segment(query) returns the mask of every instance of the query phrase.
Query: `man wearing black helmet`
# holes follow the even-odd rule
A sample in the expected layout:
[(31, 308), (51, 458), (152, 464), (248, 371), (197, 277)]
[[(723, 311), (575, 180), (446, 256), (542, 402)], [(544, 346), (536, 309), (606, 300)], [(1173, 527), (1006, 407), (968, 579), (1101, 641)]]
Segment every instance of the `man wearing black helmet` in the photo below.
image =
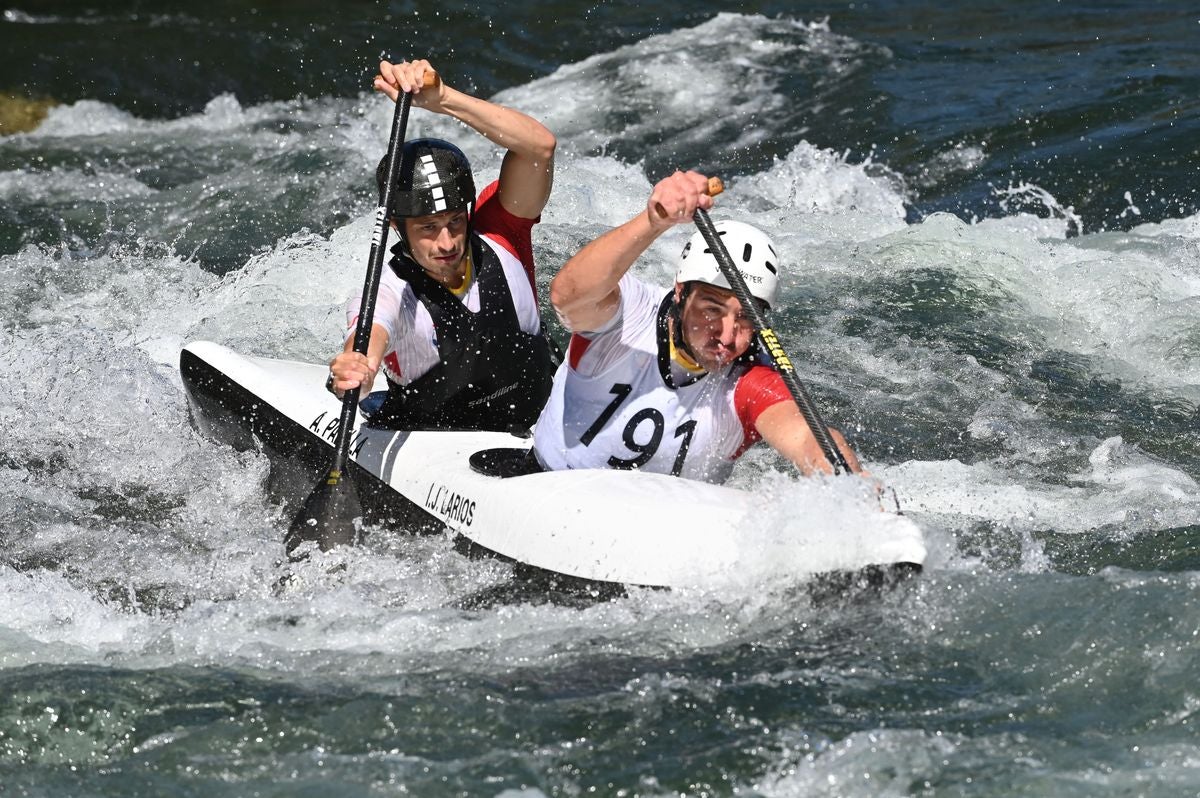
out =
[[(690, 224), (696, 208), (711, 208), (707, 178), (694, 172), (678, 172), (655, 185), (644, 212), (586, 245), (565, 264), (550, 284), (551, 303), (572, 333), (566, 359), (558, 371), (552, 394), (535, 427), (536, 468), (551, 470), (590, 468), (636, 469), (719, 483), (728, 477), (738, 456), (762, 439), (808, 474), (831, 472), (831, 467), (777, 371), (755, 358), (753, 326), (700, 233), (695, 233), (681, 254), (673, 289), (655, 288), (628, 274), (635, 262), (655, 240), (675, 225)], [(780, 262), (773, 244), (761, 230), (743, 222), (721, 221), (714, 226), (763, 312), (777, 304)], [(829, 430), (853, 472), (862, 472), (857, 459), (837, 430)]]
[[(439, 139), (418, 139), (406, 142), (390, 214), (399, 240), (381, 280), (367, 356), (352, 352), (360, 295), (347, 302), (349, 335), (344, 350), (330, 363), (330, 387), (337, 393), (371, 383), (382, 366), (390, 389), (370, 423), (391, 428), (529, 429), (549, 392), (554, 367), (538, 314), (530, 231), (548, 199), (552, 184), (555, 138), (544, 126), (523, 113), (456, 91), (445, 83), (421, 89), (429, 61), (395, 63), (382, 62), (374, 87), (395, 100), (401, 91), (413, 93), (412, 105), (457, 119), (506, 150), (498, 179), (476, 195), (469, 163), (459, 148)], [(376, 173), (381, 196), (385, 178), (383, 162)]]

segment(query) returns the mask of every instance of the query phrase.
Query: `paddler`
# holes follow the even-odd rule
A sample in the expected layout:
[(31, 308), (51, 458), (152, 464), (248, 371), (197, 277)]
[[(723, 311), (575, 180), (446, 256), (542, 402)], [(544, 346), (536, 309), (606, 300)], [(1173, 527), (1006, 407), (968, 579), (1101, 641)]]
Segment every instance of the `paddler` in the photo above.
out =
[[(651, 287), (627, 272), (654, 241), (677, 224), (691, 224), (694, 210), (713, 206), (705, 175), (678, 172), (655, 185), (644, 212), (586, 245), (563, 266), (551, 283), (550, 301), (572, 334), (565, 361), (556, 374), (552, 394), (536, 425), (534, 450), (540, 467), (549, 470), (592, 468), (638, 469), (719, 483), (728, 477), (737, 458), (758, 440), (764, 440), (808, 475), (833, 471), (779, 373), (758, 357), (754, 329), (698, 231), (682, 250), (673, 289)], [(768, 236), (749, 224), (723, 220), (714, 226), (763, 312), (777, 305), (780, 258)], [(829, 431), (853, 472), (861, 473), (861, 465), (839, 432)]]
[[(426, 138), (406, 142), (390, 213), (399, 240), (382, 275), (367, 356), (352, 352), (361, 292), (347, 301), (348, 334), (343, 351), (331, 361), (328, 388), (338, 394), (361, 385), (370, 387), (382, 366), (390, 387), (382, 404), (370, 417), (371, 425), (397, 429), (439, 428), (529, 430), (549, 393), (554, 364), (538, 313), (531, 231), (551, 193), (556, 138), (546, 127), (524, 113), (465, 94), (440, 81), (436, 86), (421, 88), (431, 63), (424, 59), (399, 63), (381, 62), (373, 87), (395, 101), (401, 92), (412, 92), (412, 106), (459, 120), (505, 150), (498, 179), (477, 194), (470, 165), (462, 150), (445, 140)], [(386, 164), (381, 160), (376, 177), (382, 198)]]

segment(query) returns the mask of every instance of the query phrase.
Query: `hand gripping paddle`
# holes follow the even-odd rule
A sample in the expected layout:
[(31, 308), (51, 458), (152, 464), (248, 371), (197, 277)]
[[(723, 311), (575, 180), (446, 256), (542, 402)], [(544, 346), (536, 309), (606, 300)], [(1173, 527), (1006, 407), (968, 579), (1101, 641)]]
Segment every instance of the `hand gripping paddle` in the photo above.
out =
[[(717, 262), (720, 269), (755, 329), (757, 337), (783, 379), (786, 386), (835, 474), (852, 473), (843, 453), (834, 443), (827, 427), (806, 389), (797, 376), (794, 368), (775, 333), (767, 324), (762, 312), (754, 301), (743, 277), (734, 264), (707, 212), (701, 208), (696, 208), (693, 220)], [(723, 191), (723, 184), (718, 177), (709, 178), (708, 195), (715, 196)], [(659, 207), (658, 211), (665, 216), (665, 210)]]

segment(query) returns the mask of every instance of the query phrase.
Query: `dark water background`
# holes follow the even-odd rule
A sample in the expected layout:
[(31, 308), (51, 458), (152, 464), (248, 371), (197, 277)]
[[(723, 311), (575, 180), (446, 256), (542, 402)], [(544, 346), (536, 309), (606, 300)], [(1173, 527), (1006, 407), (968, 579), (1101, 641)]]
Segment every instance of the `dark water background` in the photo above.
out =
[[(38, 129), (0, 138), (0, 729), (0, 795), (831, 795), (1198, 795), (1200, 460), (1200, 10), (1184, 2), (748, 3), (737, 5), (315, 3), (35, 3), (0, 8), (0, 97), (49, 112)], [(371, 171), (383, 147), (390, 110), (367, 90), (378, 55), (426, 55), (453, 85), (531, 111), (560, 137), (555, 193), (535, 237), (543, 283), (580, 244), (637, 211), (657, 176), (691, 166), (726, 177), (719, 213), (761, 224), (790, 256), (777, 328), (824, 409), (925, 528), (931, 557), (922, 579), (878, 598), (821, 605), (764, 562), (731, 563), (731, 582), (705, 590), (642, 594), (584, 609), (525, 603), (482, 610), (456, 609), (463, 596), (505, 582), (507, 565), (464, 560), (443, 541), (378, 529), (365, 549), (330, 554), (284, 594), (273, 590), (286, 520), (268, 498), (269, 466), (259, 454), (232, 452), (192, 432), (175, 364), (183, 342), (209, 338), (247, 352), (319, 362), (337, 347), (342, 300), (360, 280), (372, 206)], [(757, 453), (734, 476), (764, 504), (745, 532), (803, 522), (816, 490)], [(498, 168), (498, 153), (453, 126), (414, 114), (414, 131), (455, 137), (485, 178)], [(640, 270), (663, 281), (680, 240), (663, 240)]]
[[(605, 141), (603, 151), (643, 164), (651, 178), (696, 164), (727, 175), (759, 170), (802, 140), (861, 160), (871, 157), (906, 179), (910, 221), (936, 210), (950, 210), (969, 220), (1005, 211), (993, 189), (1031, 181), (1052, 194), (1082, 230), (1126, 229), (1139, 222), (1190, 215), (1198, 205), (1195, 175), (1200, 88), (1196, 52), (1200, 31), (1194, 8), (1171, 2), (1072, 4), (1026, 1), (954, 4), (879, 2), (841, 4), (757, 2), (737, 6), (739, 13), (808, 21), (830, 20), (833, 31), (853, 37), (850, 52), (816, 51), (761, 64), (781, 101), (768, 108), (739, 102), (738, 42), (722, 42), (730, 102), (709, 112), (721, 119), (700, 142), (665, 129), (646, 139)], [(58, 2), (4, 11), (0, 90), (67, 103), (91, 98), (149, 120), (199, 113), (217, 94), (230, 93), (243, 105), (359, 94), (368, 86), (379, 55), (423, 55), (452, 69), (458, 86), (485, 96), (551, 74), (558, 66), (702, 22), (732, 8), (718, 3), (690, 3), (679, 10), (600, 3), (514, 3), (501, 12), (470, 3), (299, 2), (261, 7), (241, 2), (120, 4), (120, 8)], [(296, 220), (277, 209), (264, 208), (241, 248), (269, 245)], [(170, 187), (195, 175), (165, 168), (148, 152), (139, 172), (150, 187)], [(634, 86), (604, 111), (611, 126), (630, 113), (646, 113)], [(311, 208), (298, 220), (325, 232), (345, 216)], [(962, 149), (978, 147), (988, 152), (985, 161), (962, 170)], [(50, 221), (25, 214), (12, 219), (14, 231)], [(752, 143), (725, 147), (748, 127), (761, 131)], [(299, 120), (279, 120), (278, 127), (313, 132)], [(221, 169), (221, 164), (197, 159), (192, 169)], [(293, 164), (302, 173), (328, 164)]]

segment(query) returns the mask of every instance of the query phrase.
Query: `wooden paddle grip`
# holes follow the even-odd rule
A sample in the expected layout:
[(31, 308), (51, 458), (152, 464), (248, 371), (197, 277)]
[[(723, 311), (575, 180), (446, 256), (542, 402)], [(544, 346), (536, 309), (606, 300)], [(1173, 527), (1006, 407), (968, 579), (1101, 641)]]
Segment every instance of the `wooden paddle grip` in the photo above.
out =
[[(422, 88), (432, 88), (440, 85), (441, 81), (440, 77), (434, 70), (428, 70), (423, 74), (422, 81)], [(383, 77), (380, 73), (375, 76), (375, 80), (383, 80)]]
[[(708, 178), (707, 185), (703, 193), (713, 198), (723, 192), (724, 188), (723, 181), (718, 177), (714, 176)], [(660, 203), (655, 203), (655, 210), (660, 218), (667, 218), (668, 214), (665, 208)]]

